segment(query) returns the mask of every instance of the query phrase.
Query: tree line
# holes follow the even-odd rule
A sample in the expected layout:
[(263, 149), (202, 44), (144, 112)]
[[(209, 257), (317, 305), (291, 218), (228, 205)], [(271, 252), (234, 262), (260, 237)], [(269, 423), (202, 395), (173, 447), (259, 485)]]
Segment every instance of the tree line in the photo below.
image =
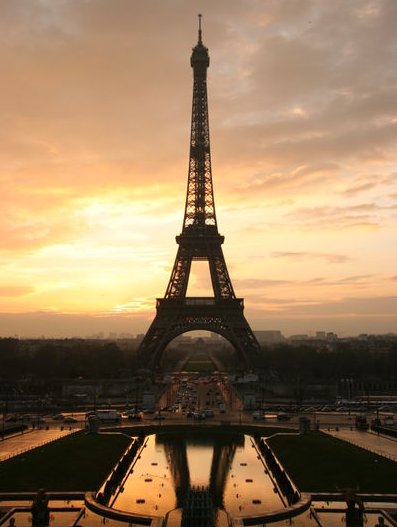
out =
[[(0, 378), (24, 378), (28, 377), (48, 379), (63, 378), (75, 379), (81, 377), (86, 379), (105, 378), (121, 378), (136, 375), (142, 366), (137, 359), (137, 343), (133, 340), (126, 342), (81, 339), (37, 340), (22, 340), (15, 338), (0, 338)], [(313, 381), (337, 380), (344, 378), (367, 379), (394, 379), (397, 368), (397, 339), (375, 345), (369, 345), (353, 339), (334, 342), (331, 350), (303, 343), (299, 344), (282, 343), (263, 348), (255, 368), (285, 383), (298, 377)], [(238, 369), (238, 362), (235, 355), (227, 345), (213, 351), (226, 369)], [(162, 368), (171, 370), (187, 350), (176, 347), (168, 350), (163, 361)]]

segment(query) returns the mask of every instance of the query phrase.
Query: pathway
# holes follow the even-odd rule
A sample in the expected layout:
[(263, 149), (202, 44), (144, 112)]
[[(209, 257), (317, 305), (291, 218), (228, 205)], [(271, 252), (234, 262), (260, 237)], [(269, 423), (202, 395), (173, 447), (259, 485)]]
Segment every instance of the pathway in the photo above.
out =
[(0, 441), (0, 462), (37, 447), (41, 446), (77, 431), (76, 429), (65, 429), (63, 430), (58, 429), (40, 430), (30, 430), (7, 437)]
[(367, 431), (360, 431), (354, 430), (343, 429), (336, 431), (324, 432), (360, 447), (373, 452), (397, 462), (397, 440), (383, 435), (379, 435), (373, 432)]

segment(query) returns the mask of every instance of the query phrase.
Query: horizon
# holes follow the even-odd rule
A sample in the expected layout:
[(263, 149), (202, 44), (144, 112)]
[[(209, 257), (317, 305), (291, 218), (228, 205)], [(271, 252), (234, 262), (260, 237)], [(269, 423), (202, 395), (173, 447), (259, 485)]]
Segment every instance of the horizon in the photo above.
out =
[[(7, 334), (0, 334), (0, 338), (37, 339), (71, 339), (76, 338), (87, 339), (94, 338), (105, 339), (134, 338), (145, 335), (145, 331), (140, 331), (138, 326), (134, 329), (128, 316), (119, 317), (114, 315), (85, 316), (70, 314), (38, 313), (17, 314), (13, 321), (13, 315), (8, 314), (6, 325), (16, 330)], [(283, 337), (287, 338), (298, 335), (314, 336), (319, 332), (335, 334), (339, 338), (357, 338), (362, 335), (381, 336), (397, 335), (396, 331), (372, 331), (360, 332), (357, 327), (357, 332), (342, 331), (338, 332), (332, 329), (332, 324), (321, 325), (310, 327), (298, 324), (294, 326), (292, 321), (287, 321), (279, 327), (252, 327), (253, 333), (279, 331)], [(184, 333), (183, 336), (198, 336), (190, 334), (206, 334), (212, 332), (199, 330), (191, 330)], [(23, 332), (19, 334), (20, 324), (20, 317), (24, 317)], [(56, 327), (55, 331), (51, 331), (49, 327)], [(57, 324), (55, 319), (62, 319)], [(302, 327), (307, 328), (302, 331)]]
[[(0, 24), (5, 44), (0, 49), (0, 61), (4, 75), (0, 90), (4, 127), (0, 157), (0, 182), (3, 200), (1, 225), (0, 337), (58, 335), (69, 338), (76, 333), (145, 333), (154, 317), (156, 298), (163, 298), (177, 251), (175, 236), (181, 233), (187, 182), (192, 89), (191, 50), (197, 43), (197, 13), (202, 11), (202, 41), (209, 51), (208, 90), (213, 184), (219, 232), (225, 236), (224, 255), (237, 297), (244, 298), (245, 316), (253, 331), (280, 330), (283, 335), (333, 332), (340, 336), (396, 333), (397, 309), (397, 191), (396, 126), (397, 74), (395, 68), (397, 5), (393, 0), (320, 3), (313, 0), (280, 1), (263, 5), (241, 0), (200, 3), (200, 8), (177, 0), (174, 11), (158, 0), (142, 5), (123, 0), (78, 4), (31, 0), (5, 0)], [(190, 276), (188, 296), (211, 296), (208, 268), (195, 263)]]

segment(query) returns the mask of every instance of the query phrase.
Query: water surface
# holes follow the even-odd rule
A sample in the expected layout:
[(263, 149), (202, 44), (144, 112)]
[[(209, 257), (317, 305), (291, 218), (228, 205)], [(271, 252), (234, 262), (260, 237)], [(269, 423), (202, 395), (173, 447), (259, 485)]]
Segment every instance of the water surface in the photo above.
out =
[(267, 473), (250, 436), (236, 433), (225, 433), (203, 431), (196, 432), (161, 433), (147, 436), (139, 458), (131, 467), (131, 471), (125, 481), (122, 490), (111, 499), (109, 505), (116, 509), (143, 514), (165, 516), (168, 512), (182, 507), (188, 489), (192, 487), (208, 487), (215, 507), (224, 510), (233, 517), (255, 515), (283, 508), (284, 504), (281, 497), (275, 491), (273, 481)]

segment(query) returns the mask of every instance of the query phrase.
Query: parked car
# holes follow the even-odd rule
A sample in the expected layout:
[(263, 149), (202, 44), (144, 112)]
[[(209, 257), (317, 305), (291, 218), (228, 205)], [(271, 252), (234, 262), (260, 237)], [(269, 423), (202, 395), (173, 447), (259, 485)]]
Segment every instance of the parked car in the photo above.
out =
[(277, 415), (277, 420), (282, 421), (290, 420), (291, 416), (288, 414), (284, 412), (279, 412)]
[(252, 414), (253, 420), (264, 420), (264, 416), (262, 412), (260, 411), (254, 411)]
[(57, 414), (53, 416), (52, 415), (52, 419), (58, 421), (63, 421), (65, 418), (66, 417), (62, 414)]
[(18, 419), (16, 415), (10, 415), (6, 417), (5, 416), (4, 422), (13, 423), (17, 422)]
[(66, 423), (70, 424), (72, 423), (76, 423), (79, 421), (75, 418), (70, 416), (66, 417), (65, 417), (63, 422)]

